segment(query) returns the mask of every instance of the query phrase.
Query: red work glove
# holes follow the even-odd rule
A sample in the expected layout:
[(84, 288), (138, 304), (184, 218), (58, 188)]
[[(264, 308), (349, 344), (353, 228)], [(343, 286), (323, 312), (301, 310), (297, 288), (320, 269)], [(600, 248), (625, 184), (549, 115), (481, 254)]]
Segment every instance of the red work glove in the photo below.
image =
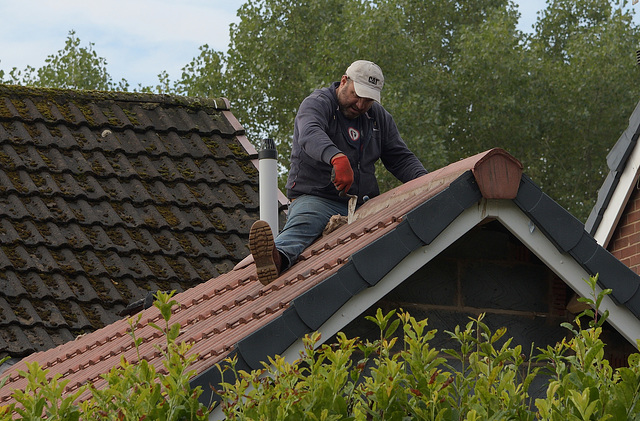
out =
[(340, 191), (342, 196), (349, 191), (354, 179), (354, 174), (348, 159), (345, 154), (337, 154), (330, 161), (333, 168), (332, 181), (336, 188), (336, 189)]

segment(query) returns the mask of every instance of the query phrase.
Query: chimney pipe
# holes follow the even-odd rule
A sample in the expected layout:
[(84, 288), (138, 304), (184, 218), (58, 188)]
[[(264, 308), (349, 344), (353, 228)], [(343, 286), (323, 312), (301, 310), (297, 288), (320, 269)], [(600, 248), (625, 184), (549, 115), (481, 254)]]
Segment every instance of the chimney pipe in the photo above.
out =
[(270, 226), (274, 236), (277, 236), (279, 231), (278, 216), (278, 192), (277, 181), (278, 177), (277, 166), (277, 150), (273, 139), (263, 139), (262, 147), (258, 154), (259, 162), (259, 193), (260, 219), (266, 221)]

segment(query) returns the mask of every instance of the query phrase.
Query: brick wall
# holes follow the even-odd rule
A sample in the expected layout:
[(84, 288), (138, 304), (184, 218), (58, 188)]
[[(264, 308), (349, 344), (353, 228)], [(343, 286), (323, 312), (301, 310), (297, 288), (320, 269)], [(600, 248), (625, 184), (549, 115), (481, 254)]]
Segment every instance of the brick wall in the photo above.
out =
[(636, 273), (640, 275), (640, 190), (636, 187), (633, 192), (609, 243), (608, 248), (611, 253)]

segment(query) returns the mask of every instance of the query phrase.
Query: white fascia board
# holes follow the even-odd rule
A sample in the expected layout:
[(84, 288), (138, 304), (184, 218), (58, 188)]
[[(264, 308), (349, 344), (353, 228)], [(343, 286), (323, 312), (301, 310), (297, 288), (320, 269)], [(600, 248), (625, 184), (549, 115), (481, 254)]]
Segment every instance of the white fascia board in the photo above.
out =
[(594, 237), (598, 244), (606, 248), (620, 219), (635, 185), (638, 181), (640, 157), (640, 148), (637, 144), (628, 158), (627, 163), (620, 177), (619, 181), (609, 202), (603, 214), (601, 221), (598, 225)]

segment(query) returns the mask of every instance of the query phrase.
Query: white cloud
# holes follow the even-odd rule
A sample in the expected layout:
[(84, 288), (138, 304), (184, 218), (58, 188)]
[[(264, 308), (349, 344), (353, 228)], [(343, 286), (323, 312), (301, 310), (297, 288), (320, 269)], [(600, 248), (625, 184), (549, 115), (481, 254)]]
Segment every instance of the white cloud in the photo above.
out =
[(24, 0), (20, 1), (3, 1), (0, 5), (0, 14), (3, 18), (3, 23), (0, 27), (0, 69), (7, 71), (12, 68), (24, 69), (28, 65), (37, 68), (44, 64), (46, 58), (62, 49), (70, 31), (74, 30), (84, 46), (91, 42), (98, 55), (107, 59), (109, 72), (115, 80), (126, 79), (135, 87), (138, 83), (149, 85), (157, 83), (157, 74), (166, 69), (173, 78), (179, 76), (180, 69), (199, 53), (198, 47), (205, 44), (219, 51), (226, 51), (229, 41), (229, 24), (237, 20), (236, 12), (244, 0), (209, 1), (205, 0), (170, 1), (166, 0), (120, 0), (102, 1), (68, 0), (49, 1), (43, 0)]

